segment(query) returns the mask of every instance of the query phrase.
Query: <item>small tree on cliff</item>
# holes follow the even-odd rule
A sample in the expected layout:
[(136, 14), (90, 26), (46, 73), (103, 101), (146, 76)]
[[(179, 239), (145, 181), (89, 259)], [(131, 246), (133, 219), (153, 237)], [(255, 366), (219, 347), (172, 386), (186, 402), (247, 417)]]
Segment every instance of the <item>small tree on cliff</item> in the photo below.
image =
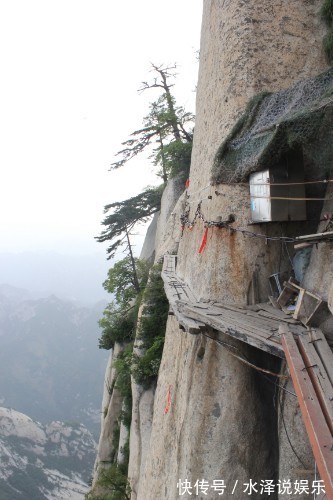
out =
[(115, 301), (110, 303), (103, 312), (103, 316), (99, 322), (99, 324), (102, 329), (102, 334), (99, 340), (99, 347), (105, 349), (111, 349), (116, 341), (121, 343), (130, 341), (134, 336), (141, 293), (145, 287), (148, 277), (149, 267), (148, 262), (134, 258), (135, 270), (134, 274), (130, 256), (117, 262), (108, 272), (108, 276), (103, 285), (106, 291), (115, 296)]
[(128, 161), (143, 151), (149, 146), (155, 146), (150, 157), (155, 165), (160, 167), (158, 174), (166, 182), (169, 176), (173, 176), (182, 171), (187, 176), (190, 163), (193, 135), (192, 127), (194, 118), (193, 114), (185, 111), (183, 107), (177, 106), (170, 89), (175, 85), (170, 83), (170, 79), (174, 79), (176, 66), (157, 66), (152, 63), (152, 69), (157, 75), (151, 83), (143, 82), (139, 92), (151, 89), (161, 89), (162, 93), (157, 100), (150, 105), (150, 112), (143, 120), (143, 127), (133, 132), (128, 140), (121, 144), (126, 147), (119, 151), (115, 156), (121, 156), (120, 160), (113, 162), (110, 169), (116, 169), (122, 166)]
[(146, 222), (150, 216), (159, 211), (160, 207), (163, 185), (156, 188), (148, 188), (143, 192), (136, 196), (124, 201), (112, 203), (104, 207), (104, 213), (111, 211), (101, 223), (107, 228), (102, 231), (101, 235), (96, 238), (98, 242), (112, 241), (110, 245), (107, 249), (108, 259), (113, 258), (118, 249), (124, 246), (128, 254), (132, 268), (133, 278), (137, 291), (139, 291), (139, 285), (135, 259), (133, 255), (132, 247), (130, 239), (131, 232), (137, 223), (142, 222)]
[[(156, 88), (163, 90), (157, 101), (152, 103), (150, 107), (150, 113), (144, 118), (144, 127), (131, 133), (131, 138), (123, 143), (126, 147), (117, 153), (122, 158), (111, 165), (111, 169), (117, 169), (141, 152), (147, 147), (155, 144), (151, 156), (153, 163), (161, 169), (159, 173), (165, 183), (170, 175), (175, 175), (181, 171), (187, 176), (190, 163), (192, 144), (192, 130), (185, 127), (193, 121), (193, 115), (182, 108), (176, 106), (171, 90), (174, 85), (168, 80), (175, 77), (174, 71), (177, 66), (160, 66), (152, 65), (154, 72), (158, 74), (151, 83), (143, 82), (140, 91)], [(108, 214), (101, 223), (106, 227), (96, 239), (100, 242), (112, 241), (107, 250), (108, 259), (112, 258), (121, 246), (126, 245), (131, 261), (134, 275), (136, 274), (135, 264), (130, 239), (131, 231), (138, 222), (146, 222), (150, 216), (159, 211), (163, 186), (155, 188), (148, 188), (138, 195), (127, 200), (106, 205), (103, 212)]]

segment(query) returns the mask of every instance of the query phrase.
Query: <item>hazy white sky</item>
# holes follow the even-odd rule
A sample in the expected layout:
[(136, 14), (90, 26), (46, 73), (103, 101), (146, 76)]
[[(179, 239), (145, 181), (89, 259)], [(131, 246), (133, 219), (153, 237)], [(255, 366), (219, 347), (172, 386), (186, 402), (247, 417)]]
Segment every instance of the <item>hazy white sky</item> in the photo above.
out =
[(176, 96), (178, 102), (194, 112), (195, 88), (198, 70), (196, 53), (199, 49), (202, 0), (17, 0), (0, 0), (0, 65), (1, 69), (0, 94), (1, 171), (0, 196), (0, 251), (16, 251), (42, 249), (81, 253), (103, 250), (102, 245), (95, 243), (93, 237), (100, 233), (104, 204), (135, 195), (145, 186), (156, 181), (145, 161), (133, 161), (117, 173), (108, 171), (116, 153), (130, 132), (140, 127), (142, 118), (148, 109), (147, 105), (155, 95), (136, 93), (141, 81), (151, 79), (150, 63), (179, 63)]

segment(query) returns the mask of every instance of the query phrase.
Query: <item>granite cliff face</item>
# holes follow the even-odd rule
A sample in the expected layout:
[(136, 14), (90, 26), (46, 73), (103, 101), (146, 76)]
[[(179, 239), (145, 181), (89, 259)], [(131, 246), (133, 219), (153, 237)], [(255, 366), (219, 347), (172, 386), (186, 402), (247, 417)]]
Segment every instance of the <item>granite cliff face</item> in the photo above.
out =
[[(189, 208), (188, 218), (192, 221), (199, 206), (205, 220), (227, 219), (233, 213), (236, 228), (248, 228), (250, 216), (250, 200), (248, 184), (210, 186), (212, 163), (218, 147), (230, 132), (251, 97), (263, 91), (274, 92), (288, 87), (299, 80), (317, 75), (327, 68), (321, 42), (326, 30), (319, 13), (322, 2), (318, 0), (272, 1), (238, 0), (204, 0), (195, 132), (189, 186), (187, 193), (173, 181), (166, 187), (156, 231), (154, 253), (156, 262), (166, 253), (178, 253), (177, 274), (188, 284), (198, 300), (208, 300), (243, 305), (253, 303), (251, 292), (256, 281), (256, 302), (267, 301), (270, 292), (268, 278), (279, 266), (282, 273), (289, 268), (289, 257), (279, 244), (258, 238), (247, 238), (241, 233), (230, 234), (227, 229), (209, 228), (205, 252), (198, 253), (205, 229), (199, 218), (191, 230), (180, 231), (180, 216)], [(169, 316), (164, 349), (156, 388), (145, 391), (133, 382), (133, 408), (130, 443), (129, 477), (133, 500), (176, 499), (181, 493), (184, 498), (219, 498), (218, 480), (224, 480), (228, 499), (234, 485), (238, 482), (232, 498), (242, 499), (248, 497), (243, 487), (251, 480), (260, 484), (260, 480), (285, 478), (292, 480), (313, 479), (314, 461), (290, 381), (280, 395), (277, 385), (230, 355), (229, 351), (202, 335), (194, 336), (182, 331), (174, 316)], [(327, 299), (332, 309), (332, 264), (330, 244), (324, 244), (313, 252), (304, 282), (313, 291)], [(219, 333), (220, 341), (230, 344), (252, 362), (275, 372), (285, 373), (285, 365), (276, 358)], [(291, 222), (250, 226), (251, 231), (263, 233), (267, 236), (296, 235), (311, 228), (316, 231), (313, 224)], [(308, 498), (307, 495), (279, 495), (275, 490), (268, 498)], [(171, 390), (171, 410), (165, 413), (166, 397)], [(181, 490), (186, 480), (193, 490)], [(209, 484), (209, 492), (205, 491), (205, 483), (196, 483), (203, 480)], [(318, 270), (320, 260), (325, 276)]]

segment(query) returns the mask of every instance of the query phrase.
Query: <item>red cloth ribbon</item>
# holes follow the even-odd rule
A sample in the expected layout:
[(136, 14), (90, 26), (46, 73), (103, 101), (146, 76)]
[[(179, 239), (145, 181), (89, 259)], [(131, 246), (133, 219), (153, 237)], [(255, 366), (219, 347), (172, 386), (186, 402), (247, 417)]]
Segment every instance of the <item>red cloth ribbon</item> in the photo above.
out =
[(206, 245), (207, 241), (208, 232), (208, 228), (206, 228), (204, 234), (200, 247), (198, 251), (198, 252), (200, 255), (203, 251)]
[(169, 385), (168, 391), (167, 394), (166, 404), (164, 412), (164, 414), (167, 414), (169, 411), (171, 403), (171, 393), (172, 385)]
[(185, 188), (188, 189), (190, 181), (189, 180), (188, 178), (185, 183)]

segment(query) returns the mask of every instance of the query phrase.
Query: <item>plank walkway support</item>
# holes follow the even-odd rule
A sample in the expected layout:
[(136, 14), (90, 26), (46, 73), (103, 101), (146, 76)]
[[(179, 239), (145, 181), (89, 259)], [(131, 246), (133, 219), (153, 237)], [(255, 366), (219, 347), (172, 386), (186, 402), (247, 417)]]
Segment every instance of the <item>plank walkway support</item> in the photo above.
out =
[(177, 307), (177, 302), (181, 300), (189, 301), (192, 303), (196, 303), (197, 301), (194, 295), (186, 283), (179, 279), (176, 274), (177, 256), (175, 255), (166, 254), (164, 258), (161, 276), (164, 282), (165, 292), (169, 302), (171, 309), (182, 329), (191, 334), (198, 334), (205, 328), (205, 324), (193, 318), (183, 314), (181, 310)]
[(313, 242), (314, 244), (318, 242), (324, 241), (331, 240), (333, 239), (333, 232), (331, 231), (326, 231), (326, 232), (307, 235), (299, 236), (295, 238), (295, 241), (300, 242)]
[(314, 332), (308, 338), (302, 337), (295, 338), (285, 325), (280, 325), (283, 347), (295, 390), (298, 400), (309, 439), (321, 478), (324, 482), (328, 500), (333, 500), (333, 386), (332, 381), (333, 355), (322, 333)]
[[(163, 264), (162, 277), (172, 313), (186, 332), (198, 334), (209, 326), (241, 341), (281, 358), (286, 358), (306, 428), (321, 478), (325, 482), (326, 495), (320, 499), (333, 500), (333, 355), (324, 335), (319, 329), (305, 327), (299, 323), (299, 311), (292, 317), (268, 304), (256, 304), (249, 306), (239, 306), (228, 304), (221, 304), (213, 301), (203, 302), (198, 301), (186, 283), (176, 275), (177, 255), (165, 255)], [(290, 283), (292, 286), (285, 288), (285, 294), (299, 292), (303, 289)], [(314, 294), (312, 298), (319, 299)], [(304, 293), (312, 294), (304, 290)]]
[[(284, 283), (284, 287), (280, 295), (277, 300), (277, 304), (283, 309), (291, 298), (296, 295), (297, 299), (295, 309), (293, 314), (293, 318), (298, 319), (306, 326), (316, 326), (317, 322), (322, 322), (322, 314), (327, 308), (327, 303), (321, 297), (301, 287), (289, 279), (289, 281)], [(304, 306), (304, 298), (307, 297), (308, 303), (306, 309)]]
[(301, 335), (306, 333), (306, 329), (295, 319), (268, 304), (258, 304), (244, 307), (214, 302), (202, 302), (198, 301), (189, 286), (179, 278), (176, 272), (177, 262), (177, 256), (166, 254), (164, 258), (163, 266), (161, 275), (164, 282), (164, 287), (171, 309), (182, 329), (191, 334), (199, 334), (209, 326), (228, 335), (280, 358), (284, 358), (284, 354), (279, 333), (279, 326), (281, 322), (286, 322), (294, 335)]

